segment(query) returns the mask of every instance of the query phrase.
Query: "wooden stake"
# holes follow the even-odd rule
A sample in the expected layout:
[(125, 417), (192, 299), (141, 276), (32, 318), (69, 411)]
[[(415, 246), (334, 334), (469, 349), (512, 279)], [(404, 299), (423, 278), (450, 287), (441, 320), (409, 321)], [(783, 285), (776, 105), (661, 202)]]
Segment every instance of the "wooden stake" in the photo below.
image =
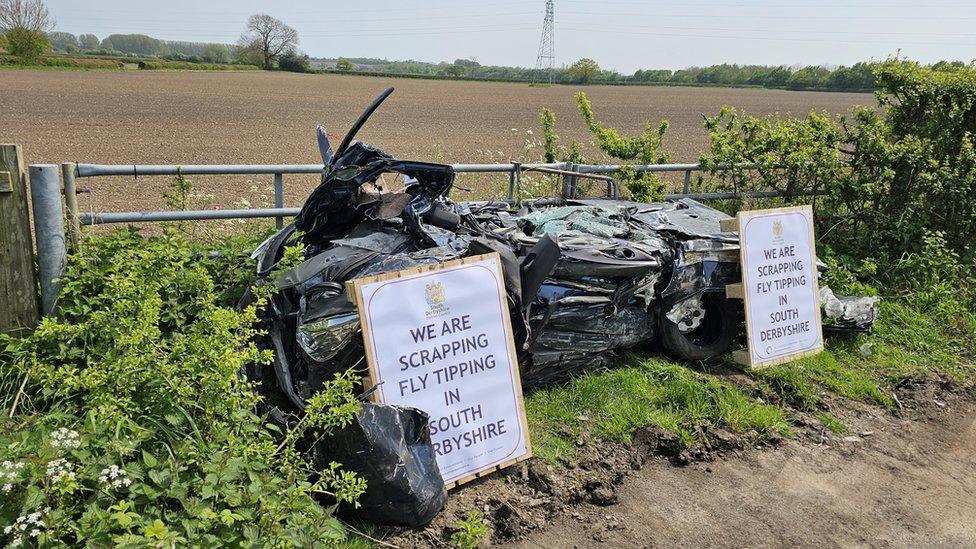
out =
[(27, 174), (20, 147), (12, 144), (0, 144), (0, 332), (19, 337), (28, 335), (36, 326), (39, 320), (36, 272), (34, 262), (27, 194)]

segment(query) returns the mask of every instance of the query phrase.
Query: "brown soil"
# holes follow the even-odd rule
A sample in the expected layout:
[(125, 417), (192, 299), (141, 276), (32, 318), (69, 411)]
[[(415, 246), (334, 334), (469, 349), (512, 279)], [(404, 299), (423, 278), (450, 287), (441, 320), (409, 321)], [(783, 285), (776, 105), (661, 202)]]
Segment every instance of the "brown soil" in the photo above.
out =
[(938, 386), (922, 385), (898, 393), (906, 407), (893, 413), (853, 402), (835, 403), (831, 412), (849, 425), (847, 434), (827, 433), (813, 417), (798, 413), (797, 437), (766, 447), (742, 447), (742, 439), (720, 430), (707, 431), (709, 445), (678, 454), (666, 435), (650, 428), (637, 433), (633, 446), (588, 445), (578, 466), (553, 469), (537, 459), (451, 493), (448, 507), (429, 528), (403, 532), (386, 540), (398, 546), (444, 546), (456, 523), (470, 509), (481, 509), (490, 519), (493, 534), (484, 544), (522, 548), (551, 547), (696, 547), (767, 546), (972, 547), (976, 542), (976, 404), (971, 397), (955, 395)]
[[(342, 135), (376, 93), (392, 84), (398, 90), (368, 123), (361, 137), (400, 157), (451, 162), (504, 162), (521, 154), (527, 129), (539, 137), (539, 110), (546, 105), (557, 111), (559, 133), (567, 142), (574, 137), (590, 142), (576, 112), (571, 85), (537, 89), (524, 84), (442, 81), (280, 73), (170, 72), (70, 72), (1, 70), (0, 75), (0, 141), (23, 144), (28, 163), (58, 163), (62, 162), (166, 164), (221, 163), (313, 163), (319, 161), (314, 135), (315, 123), (323, 123), (334, 133)], [(600, 119), (627, 132), (638, 132), (646, 121), (670, 120), (671, 126), (665, 142), (675, 162), (696, 162), (708, 139), (701, 125), (701, 113), (714, 114), (726, 103), (756, 114), (776, 112), (802, 114), (814, 110), (844, 113), (854, 104), (873, 104), (871, 95), (749, 89), (585, 86)], [(84, 179), (96, 192), (81, 207), (103, 211), (158, 208), (167, 178)], [(231, 177), (194, 179), (200, 192), (213, 195), (213, 205), (233, 206), (242, 198), (267, 204), (270, 178)], [(298, 206), (316, 182), (315, 177), (287, 176), (285, 205)], [(473, 183), (483, 195), (489, 182), (479, 179)], [(529, 153), (534, 161), (541, 154), (538, 148)], [(500, 189), (504, 176), (494, 181)]]

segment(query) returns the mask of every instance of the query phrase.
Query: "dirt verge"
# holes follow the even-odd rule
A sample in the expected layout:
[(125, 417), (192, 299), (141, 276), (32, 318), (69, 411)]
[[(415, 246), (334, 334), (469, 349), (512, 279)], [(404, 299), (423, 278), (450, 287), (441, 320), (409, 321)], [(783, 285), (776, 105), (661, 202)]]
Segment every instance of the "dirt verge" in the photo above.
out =
[(446, 546), (456, 523), (472, 508), (484, 512), (493, 530), (485, 544), (519, 547), (784, 546), (851, 546), (898, 547), (927, 545), (972, 547), (976, 540), (976, 399), (950, 391), (943, 383), (906, 383), (897, 391), (901, 407), (892, 412), (850, 401), (832, 403), (831, 414), (848, 426), (845, 434), (828, 432), (813, 416), (797, 413), (797, 437), (768, 446), (743, 446), (743, 439), (720, 429), (702, 429), (709, 443), (683, 451), (669, 434), (651, 427), (637, 431), (632, 445), (582, 444), (579, 463), (552, 468), (538, 458), (451, 492), (448, 507), (428, 528), (402, 531), (385, 540), (401, 547)]

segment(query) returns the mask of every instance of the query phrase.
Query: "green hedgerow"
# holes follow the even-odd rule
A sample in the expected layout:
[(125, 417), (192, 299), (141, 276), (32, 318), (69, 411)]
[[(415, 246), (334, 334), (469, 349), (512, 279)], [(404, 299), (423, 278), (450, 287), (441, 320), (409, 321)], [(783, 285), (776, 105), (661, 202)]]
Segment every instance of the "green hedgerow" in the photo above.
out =
[(33, 335), (22, 339), (0, 338), (0, 398), (4, 411), (0, 427), (0, 542), (11, 545), (232, 545), (307, 546), (333, 543), (345, 539), (342, 525), (313, 496), (320, 492), (351, 503), (366, 489), (363, 481), (334, 463), (325, 471), (314, 471), (295, 443), (308, 434), (322, 435), (351, 421), (359, 410), (348, 372), (325, 386), (303, 422), (284, 434), (254, 413), (260, 398), (237, 373), (248, 363), (268, 363), (271, 355), (255, 345), (257, 310), (263, 300), (239, 313), (227, 305), (227, 284), (217, 279), (226, 275), (228, 260), (213, 260), (171, 230), (161, 237), (145, 238), (130, 230), (86, 240), (83, 254), (71, 255), (60, 298), (60, 316), (44, 319)]

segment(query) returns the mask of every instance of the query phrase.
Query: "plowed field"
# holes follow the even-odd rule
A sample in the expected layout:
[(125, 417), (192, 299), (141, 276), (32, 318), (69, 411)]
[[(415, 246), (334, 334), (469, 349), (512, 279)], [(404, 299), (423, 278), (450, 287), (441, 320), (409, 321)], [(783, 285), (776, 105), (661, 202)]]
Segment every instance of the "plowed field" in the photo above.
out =
[[(537, 160), (541, 148), (526, 148), (526, 141), (539, 139), (539, 109), (547, 105), (557, 112), (557, 131), (567, 141), (575, 136), (588, 144), (588, 136), (575, 111), (572, 86), (543, 88), (511, 83), (491, 83), (276, 73), (144, 72), (72, 72), (4, 70), (0, 72), (0, 141), (23, 144), (28, 163), (75, 161), (95, 163), (318, 163), (314, 132), (316, 123), (324, 123), (332, 133), (341, 135), (378, 91), (392, 84), (397, 90), (359, 136), (399, 157), (454, 162), (494, 162), (517, 158)], [(600, 119), (627, 132), (639, 131), (645, 122), (666, 118), (672, 123), (665, 142), (675, 162), (695, 162), (708, 139), (701, 125), (701, 113), (714, 114), (725, 103), (755, 114), (776, 113), (806, 114), (810, 109), (841, 113), (855, 104), (872, 104), (871, 95), (749, 89), (585, 86)], [(83, 179), (78, 186), (90, 186), (94, 193), (81, 200), (82, 208), (100, 211), (159, 208), (166, 178)], [(199, 206), (259, 205), (267, 203), (270, 178), (227, 177), (194, 179)], [(286, 205), (299, 205), (316, 182), (314, 177), (285, 176)], [(482, 179), (473, 182), (480, 196), (502, 187), (503, 176), (490, 182)], [(591, 145), (586, 146), (591, 157), (597, 157)]]

